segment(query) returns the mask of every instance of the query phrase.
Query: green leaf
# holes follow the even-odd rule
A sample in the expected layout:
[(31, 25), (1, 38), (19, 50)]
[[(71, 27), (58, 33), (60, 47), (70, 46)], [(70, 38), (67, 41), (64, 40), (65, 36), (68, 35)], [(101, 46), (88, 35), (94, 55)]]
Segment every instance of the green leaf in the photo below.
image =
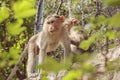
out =
[(36, 9), (34, 9), (34, 7), (33, 3), (30, 2), (32, 1), (22, 0), (24, 1), (19, 1), (14, 4), (13, 7), (12, 7), (15, 13), (15, 16), (13, 17), (18, 18), (24, 18), (32, 16), (36, 13)]
[(15, 14), (15, 16), (13, 17), (18, 18), (26, 18), (32, 16), (36, 13), (36, 10), (34, 9), (31, 9), (24, 11), (20, 13)]
[(2, 22), (9, 17), (10, 13), (9, 15), (9, 9), (6, 7), (4, 6), (0, 8), (0, 24)]
[(80, 64), (86, 62), (87, 60), (92, 58), (90, 54), (86, 53), (82, 54), (77, 54), (73, 56), (73, 62), (79, 62)]
[(117, 6), (118, 5), (119, 7), (120, 3), (120, 0), (102, 0), (102, 2), (103, 2), (105, 6)]
[(117, 12), (115, 15), (108, 19), (108, 25), (114, 27), (120, 27), (120, 20), (117, 19), (120, 19), (120, 12)]
[(116, 33), (115, 32), (111, 30), (112, 31), (108, 31), (106, 32), (106, 36), (107, 36), (109, 40), (114, 39), (116, 37)]
[(76, 80), (80, 79), (82, 75), (82, 71), (80, 70), (71, 70), (73, 71), (69, 71), (69, 72), (65, 77), (64, 76), (62, 80)]
[(106, 21), (106, 20), (105, 16), (101, 15), (99, 15), (96, 19), (98, 25), (104, 24)]
[(79, 48), (81, 48), (85, 50), (88, 50), (91, 44), (88, 40), (85, 40), (81, 42), (79, 46)]
[(7, 29), (8, 33), (12, 35), (13, 36), (14, 36), (18, 35), (26, 29), (26, 27), (21, 27), (22, 23), (23, 25), (23, 20), (22, 19), (18, 19), (16, 22), (8, 24)]
[(81, 48), (85, 50), (88, 50), (89, 48), (92, 44), (93, 43), (95, 42), (95, 38), (97, 37), (97, 34), (93, 34), (88, 40), (85, 40), (80, 43), (79, 48)]
[[(64, 69), (68, 68), (70, 65), (70, 61), (66, 59), (66, 62), (64, 63), (60, 63), (53, 59), (54, 58), (48, 57), (47, 57), (43, 63), (44, 64), (39, 65), (38, 68), (41, 68), (47, 71), (52, 71), (57, 72)], [(48, 68), (48, 66), (49, 66), (49, 67)]]
[(87, 63), (83, 63), (83, 65), (82, 66), (86, 73), (87, 72), (94, 72), (95, 68), (94, 69), (93, 65)]
[(92, 43), (94, 42), (95, 38), (93, 37), (91, 37), (87, 40), (85, 40), (80, 43), (79, 48), (81, 48), (85, 50), (88, 50)]
[(14, 47), (11, 47), (9, 51), (9, 59), (14, 59), (8, 64), (10, 65), (15, 64), (19, 57), (19, 52), (20, 54), (21, 50)]

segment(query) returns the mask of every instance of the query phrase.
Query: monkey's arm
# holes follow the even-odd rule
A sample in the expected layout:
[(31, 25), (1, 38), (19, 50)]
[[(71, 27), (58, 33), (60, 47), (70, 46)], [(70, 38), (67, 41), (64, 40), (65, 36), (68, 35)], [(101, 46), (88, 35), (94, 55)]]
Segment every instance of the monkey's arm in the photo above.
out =
[[(70, 39), (68, 35), (68, 32), (67, 31), (63, 31), (64, 33), (62, 34), (65, 34), (61, 37), (63, 37), (61, 41), (62, 45), (64, 49), (64, 57), (63, 55), (64, 61), (68, 55), (69, 57), (71, 53), (70, 42), (71, 44)], [(64, 30), (65, 30), (65, 29), (64, 28)]]

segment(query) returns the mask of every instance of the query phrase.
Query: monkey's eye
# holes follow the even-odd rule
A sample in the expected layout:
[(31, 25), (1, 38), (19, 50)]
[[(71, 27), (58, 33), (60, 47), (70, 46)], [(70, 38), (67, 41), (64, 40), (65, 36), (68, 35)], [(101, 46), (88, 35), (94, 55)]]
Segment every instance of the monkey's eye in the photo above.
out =
[(51, 21), (51, 23), (54, 23), (54, 21)]
[(48, 24), (50, 24), (49, 20), (47, 23)]

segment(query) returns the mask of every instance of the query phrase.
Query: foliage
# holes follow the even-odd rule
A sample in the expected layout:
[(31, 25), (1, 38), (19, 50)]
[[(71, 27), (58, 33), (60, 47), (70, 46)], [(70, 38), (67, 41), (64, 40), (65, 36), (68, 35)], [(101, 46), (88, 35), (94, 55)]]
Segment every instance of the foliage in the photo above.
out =
[[(65, 62), (64, 61), (58, 62), (54, 59), (50, 57), (47, 57), (44, 62), (44, 63), (38, 66), (38, 68), (41, 68), (44, 69), (44, 70), (49, 72), (49, 71), (53, 71), (56, 72), (56, 73), (59, 72), (60, 70), (62, 70), (62, 69), (64, 70), (64, 69), (68, 69), (70, 67), (71, 60), (70, 59), (67, 59)], [(48, 67), (48, 65), (51, 65)], [(64, 62), (64, 63), (63, 63)]]
[(80, 78), (82, 75), (82, 71), (78, 70), (71, 70), (73, 71), (69, 71), (69, 73), (62, 79), (65, 80), (75, 80), (80, 79)]
[[(79, 48), (83, 49), (85, 51), (84, 55), (85, 53), (90, 54), (90, 53), (94, 54), (94, 52), (99, 53), (99, 51), (101, 51), (105, 50), (107, 51), (110, 48), (117, 46), (118, 43), (119, 45), (119, 40), (117, 43), (116, 39), (119, 39), (120, 29), (120, 21), (118, 20), (120, 16), (120, 10), (119, 6), (120, 2), (119, 0), (71, 0), (72, 2), (72, 11), (76, 19), (78, 19), (80, 22), (79, 26), (76, 26), (76, 30), (83, 30), (83, 34), (85, 38), (85, 40), (81, 41), (79, 45)], [(77, 70), (73, 68), (69, 70), (68, 74), (62, 79), (65, 80), (78, 80), (87, 73), (89, 73), (93, 75), (93, 76), (96, 75), (96, 68), (91, 65), (85, 62), (91, 59), (88, 56), (79, 54), (73, 57), (72, 62), (75, 63), (77, 62), (80, 67), (77, 67)], [(59, 5), (59, 2), (49, 1), (47, 2), (51, 2), (45, 6), (45, 15), (48, 15), (51, 10), (49, 9), (52, 8), (52, 12), (55, 12), (55, 8), (56, 10), (58, 6), (57, 5)], [(107, 66), (105, 67), (109, 70), (108, 71), (118, 70), (119, 68), (120, 67), (116, 64), (119, 62), (115, 61), (113, 62), (107, 62)], [(60, 13), (58, 14), (65, 14), (65, 16), (68, 16), (68, 10), (67, 1), (64, 1), (60, 10)], [(90, 80), (96, 80), (96, 78), (95, 77)], [(55, 3), (56, 5), (51, 5), (51, 3)], [(92, 50), (92, 52), (88, 52), (91, 50)], [(64, 10), (64, 12), (61, 11)], [(106, 50), (106, 46), (107, 48), (107, 50)], [(50, 7), (47, 6), (49, 5)], [(56, 1), (58, 0), (54, 0)], [(94, 56), (93, 54), (92, 56)], [(80, 76), (79, 74), (80, 72)]]
[[(87, 61), (91, 60), (94, 55), (95, 51), (97, 54), (99, 51), (103, 51), (107, 46), (107, 49), (117, 46), (118, 42), (115, 40), (118, 39), (119, 41), (120, 35), (120, 20), (119, 22), (120, 14), (120, 7), (119, 9), (120, 1), (118, 0), (100, 0), (101, 1), (98, 3), (102, 5), (99, 5), (96, 4), (98, 0), (72, 0), (72, 11), (76, 19), (78, 19), (80, 23), (79, 22), (79, 26), (76, 27), (76, 30), (83, 30), (83, 34), (85, 38), (85, 40), (81, 41), (78, 47), (84, 50), (84, 52), (80, 52), (83, 54), (78, 54), (73, 57), (72, 59), (68, 59), (65, 63), (62, 63), (53, 59), (54, 58), (47, 58), (43, 64), (36, 67), (39, 68), (43, 68), (46, 72), (53, 71), (57, 73), (58, 72), (63, 69), (67, 69), (69, 72), (63, 78), (63, 80), (79, 80), (86, 74), (90, 74), (94, 76), (96, 76), (95, 74), (96, 72), (96, 68), (90, 64), (87, 63)], [(0, 78), (4, 80), (8, 75), (11, 71), (12, 68), (17, 61), (19, 56), (28, 40), (33, 34), (34, 23), (35, 21), (34, 19), (36, 11), (35, 7), (36, 5), (36, 0), (0, 0), (0, 51)], [(60, 2), (59, 0), (44, 0), (45, 9), (44, 12), (44, 16), (55, 13), (57, 9)], [(106, 67), (108, 71), (115, 71), (119, 70), (118, 64), (116, 63), (119, 63), (119, 60), (116, 60), (112, 62), (107, 62), (107, 66)], [(63, 0), (63, 3), (60, 9), (59, 15), (60, 14), (65, 15), (67, 18), (69, 10), (68, 12), (67, 0)], [(24, 71), (25, 67), (22, 67), (27, 64), (23, 62), (24, 63), (21, 68), (20, 66), (21, 71), (19, 70), (21, 74), (26, 75)], [(79, 66), (73, 67), (71, 66), (71, 62), (79, 64), (77, 65)], [(45, 73), (42, 80), (46, 80), (47, 73)], [(17, 75), (14, 79), (18, 79)], [(92, 79), (90, 80), (95, 80), (95, 77)], [(59, 52), (60, 51), (56, 52), (59, 53)]]
[[(0, 18), (0, 61), (1, 59), (0, 66), (0, 76), (3, 76), (3, 78), (5, 78), (7, 77), (11, 70), (11, 67), (15, 64), (16, 64), (17, 61), (22, 50), (23, 50), (25, 42), (27, 42), (29, 37), (32, 35), (34, 23), (34, 16), (36, 12), (35, 5), (35, 0), (15, 0), (9, 1), (11, 0), (1, 0), (0, 3), (1, 4), (0, 9), (0, 15), (1, 13)], [(4, 77), (3, 75), (1, 74), (4, 74)], [(6, 79), (2, 79), (4, 80)]]

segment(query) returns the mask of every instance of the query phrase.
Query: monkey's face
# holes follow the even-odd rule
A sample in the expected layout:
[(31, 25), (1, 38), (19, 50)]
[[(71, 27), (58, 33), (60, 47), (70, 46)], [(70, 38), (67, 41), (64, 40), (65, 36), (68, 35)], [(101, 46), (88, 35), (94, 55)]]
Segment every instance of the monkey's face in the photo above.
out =
[(53, 34), (60, 31), (62, 29), (62, 25), (64, 21), (64, 16), (57, 16), (55, 15), (51, 16), (47, 17), (47, 18), (44, 24), (46, 25), (44, 26), (48, 33)]
[(74, 26), (78, 25), (78, 20), (76, 19), (67, 19), (66, 21), (65, 19), (64, 25), (69, 29), (70, 29)]

